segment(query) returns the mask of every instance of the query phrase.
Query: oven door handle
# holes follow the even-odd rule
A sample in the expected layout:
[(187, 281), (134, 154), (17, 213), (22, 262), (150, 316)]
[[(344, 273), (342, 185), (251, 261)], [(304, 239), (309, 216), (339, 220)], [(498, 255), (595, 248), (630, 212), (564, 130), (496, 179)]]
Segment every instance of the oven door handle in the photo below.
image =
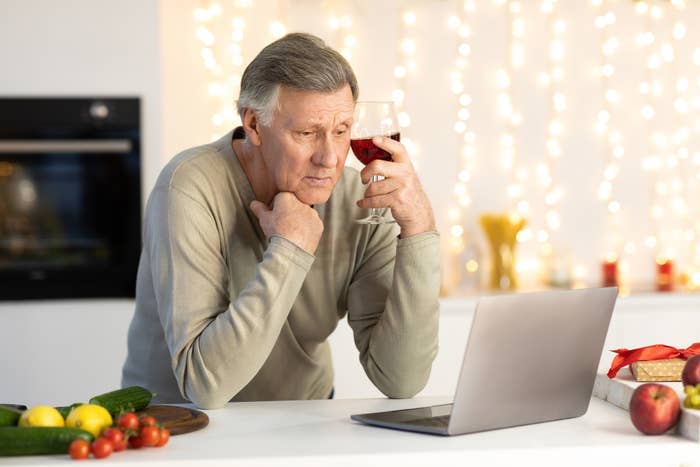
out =
[(0, 154), (7, 153), (17, 154), (40, 153), (68, 153), (72, 154), (79, 153), (87, 154), (106, 153), (130, 153), (133, 148), (133, 142), (128, 139), (95, 139), (75, 140), (64, 139), (60, 140), (0, 140)]

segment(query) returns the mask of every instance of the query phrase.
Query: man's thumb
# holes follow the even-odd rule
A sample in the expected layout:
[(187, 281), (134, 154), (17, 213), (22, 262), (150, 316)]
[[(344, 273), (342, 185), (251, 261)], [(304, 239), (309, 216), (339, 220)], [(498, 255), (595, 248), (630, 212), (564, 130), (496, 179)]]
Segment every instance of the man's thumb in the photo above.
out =
[(256, 216), (256, 217), (260, 218), (260, 216), (266, 212), (270, 211), (269, 210), (265, 204), (259, 201), (255, 200), (253, 200), (250, 204), (250, 208)]

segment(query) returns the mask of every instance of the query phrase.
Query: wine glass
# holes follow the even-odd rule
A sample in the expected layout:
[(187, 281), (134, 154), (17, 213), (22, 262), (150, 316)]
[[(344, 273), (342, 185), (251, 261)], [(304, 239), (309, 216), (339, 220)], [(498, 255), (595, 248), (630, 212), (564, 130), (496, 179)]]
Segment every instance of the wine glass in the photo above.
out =
[[(351, 128), (351, 145), (352, 151), (358, 160), (365, 165), (377, 159), (391, 161), (392, 159), (390, 154), (377, 146), (371, 141), (374, 136), (386, 136), (400, 142), (400, 132), (393, 103), (389, 101), (365, 101), (356, 103), (353, 124)], [(369, 216), (354, 222), (364, 224), (380, 224), (395, 223), (394, 219), (383, 216), (378, 208), (370, 208)], [(371, 178), (370, 183), (383, 180), (384, 176), (376, 175)]]

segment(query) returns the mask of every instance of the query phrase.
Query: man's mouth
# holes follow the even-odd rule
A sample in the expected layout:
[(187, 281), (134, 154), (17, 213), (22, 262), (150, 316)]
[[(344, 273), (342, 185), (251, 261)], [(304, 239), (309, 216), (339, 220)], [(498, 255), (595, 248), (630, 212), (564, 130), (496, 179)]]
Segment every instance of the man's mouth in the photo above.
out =
[(321, 187), (330, 185), (332, 181), (332, 177), (314, 177), (309, 176), (305, 177), (306, 180), (310, 185), (317, 186)]

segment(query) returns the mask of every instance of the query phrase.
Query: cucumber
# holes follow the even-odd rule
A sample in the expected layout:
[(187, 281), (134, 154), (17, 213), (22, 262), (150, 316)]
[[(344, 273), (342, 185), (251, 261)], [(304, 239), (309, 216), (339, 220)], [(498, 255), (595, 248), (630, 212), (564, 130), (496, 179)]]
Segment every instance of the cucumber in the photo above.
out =
[(13, 426), (17, 425), (19, 419), (22, 412), (21, 411), (11, 407), (3, 405), (0, 405), (0, 427), (7, 426)]
[(56, 408), (65, 420), (67, 418), (69, 414), (72, 409), (81, 405), (83, 405), (83, 403), (74, 403), (69, 406), (65, 406), (57, 407)]
[(0, 456), (38, 455), (49, 454), (67, 454), (71, 442), (78, 438), (82, 438), (91, 443), (94, 438), (91, 433), (81, 429), (76, 428), (54, 427), (0, 427)]
[(149, 390), (139, 386), (133, 386), (113, 391), (96, 396), (90, 399), (89, 403), (102, 406), (111, 414), (113, 418), (117, 418), (123, 413), (129, 411), (135, 412), (144, 408), (149, 404), (151, 400), (155, 395)]

